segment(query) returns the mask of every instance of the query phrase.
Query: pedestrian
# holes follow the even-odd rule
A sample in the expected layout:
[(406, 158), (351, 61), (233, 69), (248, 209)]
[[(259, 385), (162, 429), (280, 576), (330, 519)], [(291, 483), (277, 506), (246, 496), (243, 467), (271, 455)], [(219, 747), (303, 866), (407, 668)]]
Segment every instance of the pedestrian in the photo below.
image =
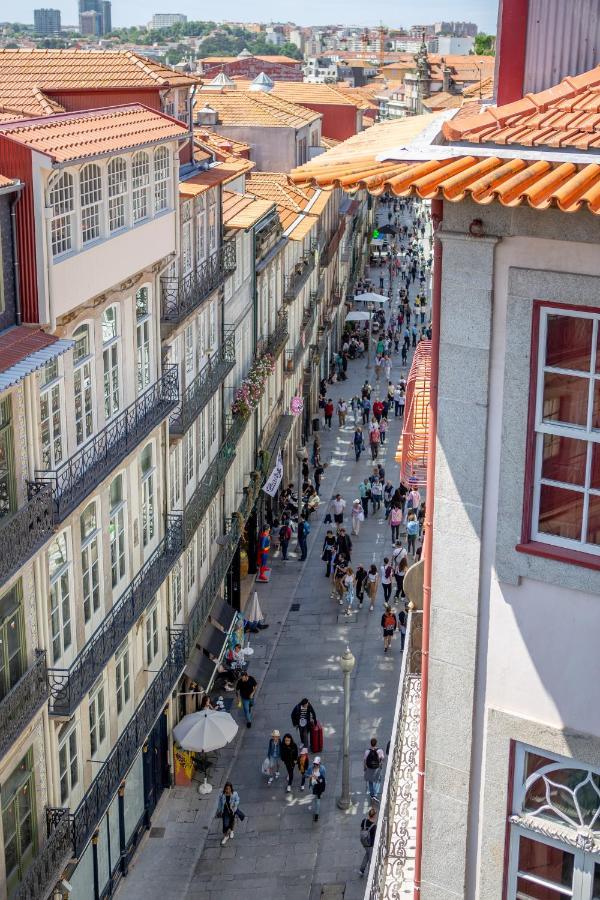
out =
[(313, 761), (312, 767), (309, 778), (310, 789), (313, 796), (312, 805), (313, 821), (317, 822), (319, 818), (321, 798), (326, 789), (325, 768), (321, 763), (321, 758), (317, 755)]
[(390, 513), (391, 536), (393, 542), (397, 541), (399, 537), (399, 533), (403, 517), (401, 508), (393, 503)]
[(311, 460), (313, 466), (315, 467), (319, 464), (320, 458), (320, 440), (318, 435), (315, 435), (313, 442)]
[(419, 525), (415, 515), (412, 511), (408, 516), (406, 527), (407, 533), (407, 549), (409, 554), (415, 555), (416, 551), (416, 542), (419, 531)]
[(379, 478), (373, 480), (371, 487), (371, 498), (373, 515), (380, 510), (383, 493), (383, 487)]
[(330, 505), (333, 513), (334, 520), (338, 525), (342, 523), (343, 519), (344, 512), (346, 505), (346, 501), (340, 496), (342, 495), (338, 493), (332, 500)]
[(392, 503), (392, 499), (394, 492), (394, 487), (391, 481), (389, 479), (385, 481), (383, 489), (383, 497), (385, 512), (385, 518), (387, 519), (390, 513)]
[(400, 609), (397, 616), (398, 620), (398, 628), (400, 636), (401, 645), (400, 646), (400, 651), (403, 652), (405, 643), (406, 633), (407, 618), (406, 613), (404, 609)]
[(299, 732), (299, 738), (301, 745), (308, 746), (311, 725), (317, 722), (317, 717), (314, 708), (308, 699), (305, 696), (293, 709), (291, 713), (291, 720), (293, 725)]
[(320, 493), (320, 488), (322, 479), (324, 476), (324, 469), (323, 465), (319, 462), (315, 467), (313, 475), (315, 484), (315, 489), (318, 496)]
[(379, 582), (379, 577), (376, 565), (371, 563), (367, 574), (366, 585), (366, 589), (370, 602), (369, 611), (373, 611)]
[(347, 616), (351, 615), (355, 598), (355, 579), (353, 570), (349, 565), (343, 580), (344, 596), (346, 604), (346, 608), (345, 615)]
[(309, 754), (306, 746), (302, 746), (299, 751), (297, 763), (298, 768), (301, 778), (300, 790), (304, 792), (309, 763)]
[(368, 518), (368, 505), (371, 493), (371, 486), (368, 478), (365, 478), (359, 485), (359, 495), (365, 519)]
[(246, 818), (239, 808), (239, 795), (234, 789), (232, 783), (227, 781), (219, 798), (217, 809), (217, 817), (222, 819), (223, 837), (221, 841), (221, 846), (224, 846), (228, 840), (233, 839), (235, 822), (236, 817), (241, 819)]
[(384, 653), (390, 649), (392, 640), (394, 633), (398, 626), (397, 618), (390, 605), (387, 602), (381, 619), (381, 626), (383, 630)]
[(331, 529), (329, 529), (326, 534), (323, 545), (322, 555), (321, 559), (326, 563), (325, 577), (329, 578), (331, 574), (332, 564), (334, 560), (336, 548), (336, 539)]
[(388, 422), (387, 424), (387, 418), (383, 415), (379, 423), (380, 442), (381, 446), (385, 444), (385, 440)]
[(344, 426), (346, 418), (347, 410), (347, 405), (344, 399), (339, 399), (337, 406), (337, 412), (339, 424), (340, 428)]
[(406, 513), (407, 517), (411, 511), (416, 513), (421, 503), (421, 499), (420, 494), (417, 487), (413, 486), (407, 495), (406, 500)]
[(366, 817), (362, 819), (360, 826), (360, 836), (361, 844), (365, 851), (359, 871), (361, 876), (364, 876), (366, 870), (370, 863), (371, 858), (375, 841), (377, 825), (377, 810), (374, 808), (370, 808)]
[(369, 439), (370, 447), (372, 455), (372, 460), (376, 459), (378, 455), (379, 442), (380, 434), (377, 424), (374, 420), (370, 427), (369, 435)]
[(380, 785), (384, 755), (384, 751), (378, 747), (377, 737), (371, 737), (369, 748), (365, 751), (363, 759), (364, 777), (367, 784), (370, 798), (376, 800)]
[(353, 545), (350, 537), (346, 532), (345, 528), (341, 527), (338, 530), (336, 541), (336, 547), (338, 555), (343, 555), (348, 562), (350, 562)]
[(325, 420), (325, 424), (331, 430), (332, 425), (331, 424), (334, 410), (334, 406), (331, 398), (328, 398), (325, 404), (324, 411)]
[(254, 705), (254, 697), (257, 686), (257, 680), (246, 671), (242, 673), (236, 684), (236, 692), (244, 712), (246, 720), (247, 728), (251, 728), (252, 724), (252, 709)]
[(374, 418), (379, 424), (383, 411), (383, 403), (378, 397), (374, 402), (372, 409)]
[(309, 522), (305, 520), (304, 516), (300, 516), (298, 523), (297, 543), (300, 551), (300, 561), (306, 560), (307, 556), (307, 537), (310, 531), (310, 526)]
[(364, 441), (362, 429), (358, 426), (357, 426), (354, 433), (353, 440), (355, 455), (355, 461), (358, 462), (362, 453), (364, 449)]
[(281, 756), (281, 742), (279, 730), (274, 729), (269, 740), (267, 754), (268, 764), (268, 785), (272, 784), (273, 780), (279, 778), (279, 772)]
[(285, 521), (279, 529), (279, 541), (280, 543), (282, 560), (287, 560), (288, 545), (292, 535), (291, 527)]
[(352, 523), (352, 527), (351, 531), (352, 535), (359, 535), (360, 531), (360, 524), (364, 519), (364, 515), (360, 499), (356, 498), (353, 502), (351, 513)]
[(362, 608), (364, 596), (365, 581), (367, 577), (367, 571), (361, 564), (357, 568), (355, 575), (355, 589), (356, 597), (359, 603), (359, 609)]
[(287, 794), (291, 792), (291, 787), (293, 782), (294, 770), (298, 760), (298, 748), (290, 734), (286, 732), (281, 743), (281, 759), (286, 767), (288, 778), (286, 789)]
[(369, 419), (371, 408), (371, 402), (368, 396), (364, 396), (362, 400), (362, 424), (369, 424)]
[(386, 556), (380, 569), (381, 584), (382, 584), (384, 596), (384, 602), (387, 606), (390, 600), (392, 588), (392, 582), (393, 568), (388, 556)]
[(331, 589), (330, 599), (338, 600), (339, 605), (343, 605), (343, 579), (347, 570), (347, 560), (343, 555), (338, 553), (336, 557), (333, 574), (332, 591)]

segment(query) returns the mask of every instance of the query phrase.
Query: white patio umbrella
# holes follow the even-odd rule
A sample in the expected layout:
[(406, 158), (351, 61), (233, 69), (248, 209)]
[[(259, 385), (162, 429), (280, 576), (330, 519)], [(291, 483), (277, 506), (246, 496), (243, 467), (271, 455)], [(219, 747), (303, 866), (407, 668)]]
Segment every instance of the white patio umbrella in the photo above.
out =
[(354, 299), (362, 302), (373, 303), (387, 303), (390, 298), (371, 292), (367, 292), (360, 294), (356, 294)]
[[(173, 734), (182, 749), (197, 752), (204, 754), (224, 747), (232, 741), (238, 730), (238, 725), (229, 713), (216, 710), (203, 710), (186, 716), (173, 728)], [(204, 783), (198, 786), (198, 794), (211, 794), (212, 786), (208, 784), (206, 772), (205, 774)]]
[(257, 591), (254, 591), (252, 600), (249, 606), (245, 612), (245, 617), (248, 622), (258, 622), (262, 621), (264, 617), (259, 603)]
[(372, 314), (366, 311), (362, 311), (351, 311), (346, 317), (345, 321), (366, 321), (370, 319)]

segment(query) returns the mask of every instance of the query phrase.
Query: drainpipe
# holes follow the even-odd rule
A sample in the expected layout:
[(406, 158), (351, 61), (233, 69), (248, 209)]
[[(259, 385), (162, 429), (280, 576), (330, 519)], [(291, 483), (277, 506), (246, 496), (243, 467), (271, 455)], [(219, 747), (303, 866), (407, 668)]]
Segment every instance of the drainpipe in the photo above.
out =
[(16, 208), (21, 198), (24, 185), (20, 184), (15, 187), (16, 195), (11, 202), (11, 233), (14, 276), (15, 310), (15, 323), (18, 327), (22, 323), (20, 283), (19, 256), (17, 234), (17, 227)]
[[(430, 620), (432, 569), (434, 495), (436, 450), (440, 331), (442, 268), (442, 244), (438, 237), (434, 239), (434, 265), (432, 289), (432, 345), (428, 445), (425, 529), (422, 640), (421, 673), (421, 697), (419, 731), (419, 748), (417, 782), (417, 801), (414, 894), (415, 900), (419, 900), (421, 888), (421, 871), (423, 840), (424, 785), (426, 753)], [(443, 214), (443, 200), (433, 199), (431, 207), (432, 221), (436, 233), (441, 225)]]

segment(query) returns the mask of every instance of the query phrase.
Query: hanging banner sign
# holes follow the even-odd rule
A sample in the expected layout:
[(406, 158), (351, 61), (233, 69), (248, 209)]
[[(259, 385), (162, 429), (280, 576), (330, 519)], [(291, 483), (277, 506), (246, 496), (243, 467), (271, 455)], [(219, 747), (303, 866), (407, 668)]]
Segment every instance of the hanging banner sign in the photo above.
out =
[(283, 476), (283, 466), (281, 449), (279, 449), (275, 465), (267, 480), (263, 486), (262, 490), (266, 493), (271, 496), (275, 495), (281, 483)]
[(304, 405), (302, 397), (294, 396), (291, 401), (290, 408), (291, 413), (296, 416), (300, 414), (303, 410), (303, 405)]

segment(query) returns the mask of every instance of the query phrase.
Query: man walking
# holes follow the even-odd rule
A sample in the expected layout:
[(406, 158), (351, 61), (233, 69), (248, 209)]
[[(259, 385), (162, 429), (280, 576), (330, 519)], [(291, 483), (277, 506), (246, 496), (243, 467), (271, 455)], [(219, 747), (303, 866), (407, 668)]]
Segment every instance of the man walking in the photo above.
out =
[(370, 808), (366, 817), (362, 819), (360, 826), (360, 838), (362, 847), (366, 850), (359, 870), (361, 876), (364, 876), (366, 870), (370, 863), (376, 835), (377, 817), (377, 810), (374, 808)]
[(372, 737), (370, 741), (370, 746), (365, 752), (363, 760), (364, 772), (364, 777), (367, 784), (370, 798), (376, 801), (380, 782), (384, 757), (384, 751), (377, 746), (377, 737)]
[(359, 495), (365, 519), (368, 518), (368, 505), (370, 497), (370, 484), (368, 478), (365, 478), (359, 485)]
[(307, 537), (310, 530), (310, 526), (303, 516), (300, 515), (298, 525), (298, 534), (297, 541), (300, 552), (300, 561), (306, 560), (307, 556)]
[(293, 726), (299, 730), (300, 746), (309, 746), (310, 729), (312, 724), (317, 722), (316, 712), (309, 700), (305, 697), (294, 707), (291, 713), (291, 719)]
[(246, 720), (247, 728), (251, 728), (252, 724), (252, 710), (254, 703), (254, 696), (257, 686), (257, 680), (247, 672), (243, 672), (238, 681), (236, 687), (236, 692), (241, 702)]
[(343, 555), (349, 563), (351, 561), (352, 543), (350, 536), (346, 532), (345, 528), (341, 527), (338, 531), (336, 542), (336, 546), (338, 555)]
[(346, 505), (346, 501), (340, 496), (339, 492), (331, 502), (331, 506), (335, 523), (339, 525), (343, 522), (343, 516)]
[(288, 547), (292, 534), (289, 524), (285, 523), (280, 527), (279, 532), (279, 539), (280, 543), (282, 560), (287, 560)]

